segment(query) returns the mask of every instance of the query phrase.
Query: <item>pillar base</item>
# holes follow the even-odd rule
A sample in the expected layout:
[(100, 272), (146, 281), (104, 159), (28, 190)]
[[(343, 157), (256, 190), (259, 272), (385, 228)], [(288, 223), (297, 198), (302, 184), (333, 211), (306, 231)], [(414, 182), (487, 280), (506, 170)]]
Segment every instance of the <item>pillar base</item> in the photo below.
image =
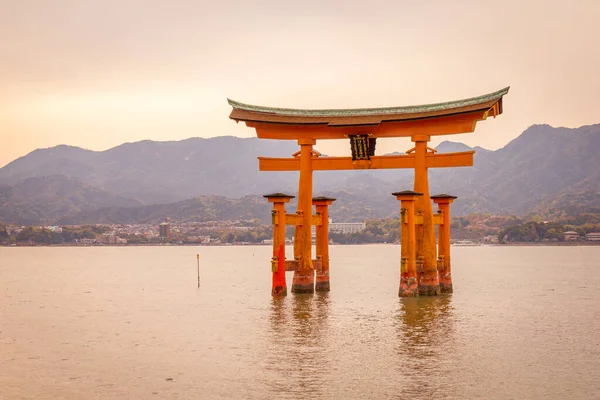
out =
[(440, 275), (439, 282), (440, 293), (453, 293), (453, 289), (452, 278), (450, 274), (449, 274), (445, 276)]
[(330, 283), (329, 274), (328, 272), (325, 272), (321, 273), (317, 273), (316, 277), (315, 290), (317, 292), (329, 292), (330, 290)]
[(272, 288), (272, 296), (286, 296), (287, 294), (287, 287), (285, 286), (276, 286)]
[(416, 278), (406, 278), (402, 277), (400, 282), (399, 297), (417, 297), (419, 293), (419, 289)]
[(315, 289), (314, 280), (314, 270), (307, 271), (295, 271), (294, 274), (291, 292), (296, 294), (307, 293), (314, 293)]
[(437, 296), (440, 292), (440, 287), (439, 280), (437, 276), (437, 270), (435, 278), (429, 277), (422, 277), (419, 282), (418, 291), (420, 296)]

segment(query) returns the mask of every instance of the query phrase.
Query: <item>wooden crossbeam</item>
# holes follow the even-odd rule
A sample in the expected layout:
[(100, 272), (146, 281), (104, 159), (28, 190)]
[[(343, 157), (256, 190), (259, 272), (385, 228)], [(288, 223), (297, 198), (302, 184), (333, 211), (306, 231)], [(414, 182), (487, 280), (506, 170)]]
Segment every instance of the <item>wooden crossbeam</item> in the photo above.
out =
[[(434, 225), (443, 225), (443, 215), (438, 213), (434, 213), (436, 214), (433, 214), (433, 221)], [(422, 225), (423, 223), (423, 216), (421, 215), (416, 215), (415, 214), (414, 219), (416, 225)], [(407, 222), (403, 215), (402, 219), (402, 223), (404, 224), (408, 223)]]
[[(286, 214), (285, 217), (285, 224), (287, 225), (291, 225), (295, 226), (298, 225), (302, 225), (303, 221), (302, 220), (302, 216), (298, 214)], [(321, 214), (313, 214), (311, 217), (311, 225), (319, 226), (322, 225)]]
[(381, 121), (381, 116), (377, 117), (371, 121), (363, 121), (358, 125), (350, 119), (333, 122), (321, 121), (310, 124), (286, 123), (267, 121), (262, 114), (263, 121), (252, 120), (250, 115), (240, 115), (233, 119), (246, 121), (247, 126), (256, 129), (257, 137), (265, 139), (298, 140), (296, 139), (307, 138), (318, 140), (325, 139), (346, 139), (348, 135), (355, 135), (358, 131), (376, 138), (405, 137), (410, 137), (414, 135), (443, 135), (473, 132), (477, 121), (485, 119), (489, 110), (493, 105), (492, 101), (478, 109), (458, 114), (433, 117), (426, 120), (420, 119), (396, 121)]
[(427, 168), (435, 168), (458, 167), (464, 167), (473, 166), (473, 158), (475, 151), (473, 150), (471, 151), (463, 152), (445, 153), (441, 154), (437, 153), (433, 154), (429, 153), (427, 155), (427, 159), (426, 164)]
[[(285, 260), (285, 263), (286, 271), (299, 271), (300, 269), (300, 263), (296, 260)], [(322, 270), (322, 260), (320, 259), (313, 259), (312, 261), (314, 269), (318, 271)]]
[[(369, 169), (394, 169), (415, 168), (415, 157), (413, 153), (408, 155), (384, 156), (372, 156), (369, 162), (358, 165), (353, 161), (351, 157), (316, 157), (312, 159), (312, 168), (314, 171), (323, 170), (338, 170)], [(427, 162), (426, 167), (431, 168), (462, 167), (473, 166), (473, 159), (474, 151), (468, 151), (466, 152), (444, 153), (427, 153), (426, 158)], [(260, 171), (300, 171), (300, 158), (277, 158), (259, 157), (259, 167)]]

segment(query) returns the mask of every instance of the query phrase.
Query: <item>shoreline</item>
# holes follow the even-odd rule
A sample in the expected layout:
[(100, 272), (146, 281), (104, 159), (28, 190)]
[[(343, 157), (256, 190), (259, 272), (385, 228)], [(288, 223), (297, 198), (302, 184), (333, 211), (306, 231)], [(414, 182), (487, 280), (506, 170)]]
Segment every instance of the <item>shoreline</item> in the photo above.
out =
[[(272, 246), (272, 244), (255, 243), (207, 244), (190, 243), (170, 244), (153, 243), (125, 244), (81, 244), (70, 243), (66, 244), (0, 244), (0, 247), (171, 247), (178, 246), (183, 247), (187, 246), (206, 247), (258, 246)], [(466, 246), (462, 245), (450, 245), (453, 247), (480, 247), (484, 246), (505, 247), (543, 246), (566, 246), (570, 247), (577, 246), (600, 246), (600, 241), (596, 242), (524, 242), (502, 243), (487, 243), (483, 244)], [(367, 245), (390, 245), (399, 246), (399, 243), (334, 243), (330, 246)]]
[(485, 245), (494, 246), (553, 246), (600, 246), (600, 241), (595, 242), (525, 242), (503, 243), (504, 244), (496, 243), (490, 243)]

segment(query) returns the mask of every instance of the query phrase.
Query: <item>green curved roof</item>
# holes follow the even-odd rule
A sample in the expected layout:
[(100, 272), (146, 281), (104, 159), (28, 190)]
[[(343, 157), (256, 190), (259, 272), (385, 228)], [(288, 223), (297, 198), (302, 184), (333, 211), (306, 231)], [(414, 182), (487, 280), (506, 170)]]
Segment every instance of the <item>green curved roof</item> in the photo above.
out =
[(423, 196), (423, 193), (417, 192), (410, 190), (405, 190), (401, 191), (392, 193), (393, 196), (414, 195), (412, 196)]
[(398, 114), (406, 114), (441, 111), (471, 106), (492, 101), (501, 99), (509, 90), (509, 86), (495, 92), (476, 97), (471, 98), (440, 103), (410, 106), (395, 107), (375, 108), (341, 109), (298, 109), (267, 107), (241, 103), (227, 98), (229, 104), (235, 109), (254, 112), (287, 116), (320, 117), (368, 116), (373, 115)]

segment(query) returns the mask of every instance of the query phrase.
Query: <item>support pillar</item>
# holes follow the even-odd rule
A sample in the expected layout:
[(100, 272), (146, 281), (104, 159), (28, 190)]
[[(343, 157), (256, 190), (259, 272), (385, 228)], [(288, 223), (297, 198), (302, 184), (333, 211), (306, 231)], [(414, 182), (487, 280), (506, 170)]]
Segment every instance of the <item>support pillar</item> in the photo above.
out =
[(431, 198), (438, 207), (438, 211), (443, 217), (438, 229), (438, 268), (440, 292), (443, 293), (453, 293), (451, 270), (450, 245), (450, 205), (457, 197), (446, 194), (438, 194), (440, 195), (431, 196)]
[(433, 214), (431, 201), (429, 196), (428, 177), (428, 169), (426, 163), (428, 149), (427, 144), (430, 139), (429, 135), (414, 135), (411, 139), (415, 144), (415, 162), (414, 191), (424, 195), (418, 196), (415, 201), (415, 207), (418, 214), (422, 215), (422, 223), (417, 226), (416, 231), (416, 243), (417, 261), (422, 262), (423, 272), (419, 279), (419, 295), (438, 295), (439, 291), (439, 283), (437, 265), (435, 234), (433, 219)]
[(415, 198), (422, 196), (422, 193), (407, 190), (399, 192), (392, 193), (397, 199), (401, 201), (400, 227), (401, 231), (401, 259), (400, 278), (399, 297), (417, 297), (419, 293), (416, 264), (416, 242), (415, 219)]
[(312, 207), (312, 166), (313, 146), (317, 141), (313, 139), (299, 139), (298, 142), (300, 146), (300, 169), (297, 212), (301, 217), (302, 223), (295, 227), (294, 254), (295, 259), (298, 261), (299, 267), (294, 273), (292, 288), (292, 293), (314, 293), (314, 268), (312, 262), (312, 240), (311, 229)]
[(321, 225), (316, 226), (316, 256), (321, 262), (321, 268), (317, 268), (316, 277), (315, 291), (320, 292), (330, 292), (329, 257), (329, 240), (328, 235), (329, 225), (328, 207), (337, 199), (320, 196), (312, 199), (313, 205), (315, 205), (317, 215), (320, 215), (321, 221)]
[(287, 295), (285, 256), (285, 234), (286, 228), (285, 219), (286, 215), (285, 208), (285, 204), (295, 197), (281, 193), (275, 193), (263, 196), (271, 203), (273, 203), (272, 219), (273, 229), (273, 256), (271, 261), (272, 271), (272, 296), (283, 296)]

